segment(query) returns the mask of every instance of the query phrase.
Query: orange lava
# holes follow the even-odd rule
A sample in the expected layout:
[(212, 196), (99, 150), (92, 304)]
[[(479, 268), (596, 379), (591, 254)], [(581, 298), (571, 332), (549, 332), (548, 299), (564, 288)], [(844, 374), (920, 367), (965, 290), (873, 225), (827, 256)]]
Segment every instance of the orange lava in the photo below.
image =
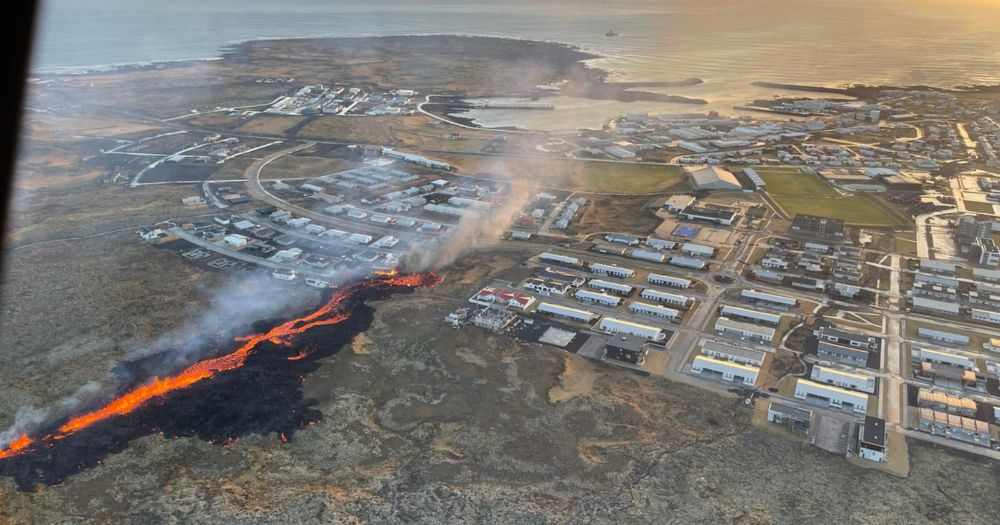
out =
[[(56, 434), (43, 437), (45, 441), (57, 440), (109, 418), (130, 413), (154, 399), (171, 392), (183, 389), (219, 373), (241, 367), (260, 343), (267, 341), (286, 346), (291, 345), (286, 338), (303, 333), (315, 327), (338, 324), (350, 317), (350, 312), (341, 310), (342, 303), (360, 290), (367, 287), (391, 286), (417, 288), (433, 286), (441, 282), (441, 278), (431, 273), (417, 274), (400, 274), (394, 270), (392, 272), (378, 273), (374, 278), (354, 283), (335, 292), (327, 303), (309, 315), (288, 321), (262, 334), (256, 334), (237, 338), (243, 345), (229, 354), (197, 362), (175, 375), (164, 378), (154, 378), (149, 382), (114, 399), (102, 408), (73, 417), (61, 426)], [(0, 451), (0, 460), (23, 451), (36, 441), (27, 435), (23, 435)], [(294, 356), (288, 359), (301, 358)]]
[(14, 455), (31, 445), (33, 441), (28, 435), (22, 435), (9, 444), (7, 448), (3, 450), (0, 450), (0, 459), (6, 458)]

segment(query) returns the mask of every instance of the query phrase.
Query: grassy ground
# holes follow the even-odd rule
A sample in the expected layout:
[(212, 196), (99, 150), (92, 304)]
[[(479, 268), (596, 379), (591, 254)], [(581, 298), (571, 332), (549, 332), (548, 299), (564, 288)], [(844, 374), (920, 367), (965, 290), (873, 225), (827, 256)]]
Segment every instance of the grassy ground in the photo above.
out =
[(973, 201), (966, 200), (964, 203), (966, 210), (975, 213), (994, 214), (994, 205), (990, 203), (977, 201)]
[(842, 219), (853, 225), (893, 228), (910, 226), (911, 222), (894, 213), (879, 199), (872, 195), (859, 195), (843, 196), (816, 176), (804, 173), (794, 168), (765, 167), (757, 170), (759, 175), (766, 181), (769, 194), (789, 217), (801, 213)]

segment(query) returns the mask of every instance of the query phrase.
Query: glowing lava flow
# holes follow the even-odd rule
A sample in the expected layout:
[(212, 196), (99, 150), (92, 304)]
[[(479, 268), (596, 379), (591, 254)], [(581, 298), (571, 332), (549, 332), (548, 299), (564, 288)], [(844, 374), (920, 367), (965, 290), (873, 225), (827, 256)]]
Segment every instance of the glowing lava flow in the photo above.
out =
[[(229, 354), (197, 362), (177, 374), (164, 378), (157, 378), (116, 398), (102, 408), (73, 417), (59, 427), (58, 433), (40, 438), (44, 441), (58, 440), (109, 418), (131, 413), (153, 399), (174, 391), (181, 390), (216, 374), (241, 367), (259, 344), (266, 341), (285, 346), (291, 345), (285, 338), (303, 333), (315, 327), (338, 324), (350, 317), (350, 311), (341, 309), (342, 304), (364, 288), (391, 287), (420, 288), (438, 284), (442, 280), (434, 274), (399, 274), (395, 272), (376, 273), (376, 277), (352, 284), (335, 292), (323, 306), (305, 317), (294, 319), (281, 324), (264, 333), (238, 338), (244, 344)], [(27, 435), (22, 435), (0, 451), (0, 460), (24, 451), (36, 441)]]

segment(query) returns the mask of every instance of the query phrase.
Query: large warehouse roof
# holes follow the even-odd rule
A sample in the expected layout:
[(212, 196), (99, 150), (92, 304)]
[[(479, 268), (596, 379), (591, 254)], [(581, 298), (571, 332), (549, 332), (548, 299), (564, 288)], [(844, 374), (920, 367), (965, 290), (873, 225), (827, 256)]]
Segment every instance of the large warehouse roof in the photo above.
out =
[(718, 189), (723, 190), (728, 189), (737, 190), (741, 190), (742, 186), (732, 173), (724, 169), (717, 166), (705, 166), (689, 171), (692, 180), (698, 189)]

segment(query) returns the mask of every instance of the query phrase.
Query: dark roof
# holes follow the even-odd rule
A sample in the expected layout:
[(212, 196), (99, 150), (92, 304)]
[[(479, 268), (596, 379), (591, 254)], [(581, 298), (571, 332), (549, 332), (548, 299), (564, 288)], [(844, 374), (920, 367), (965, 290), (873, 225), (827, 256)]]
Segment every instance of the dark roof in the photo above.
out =
[(861, 441), (862, 443), (874, 445), (881, 447), (885, 447), (885, 420), (876, 417), (866, 416), (862, 432)]
[(687, 214), (726, 220), (732, 219), (736, 213), (734, 211), (714, 208), (701, 207), (693, 205), (689, 205), (682, 210), (680, 214)]
[(826, 238), (840, 238), (844, 237), (845, 225), (845, 221), (839, 219), (801, 214), (796, 214), (792, 221), (791, 227), (791, 231)]
[(607, 342), (605, 346), (609, 346), (635, 352), (641, 351), (644, 343), (646, 342), (646, 338), (629, 334), (620, 334), (615, 335), (612, 339)]
[(811, 419), (811, 411), (804, 409), (772, 401), (769, 408), (770, 411), (777, 412), (796, 419), (808, 421)]

